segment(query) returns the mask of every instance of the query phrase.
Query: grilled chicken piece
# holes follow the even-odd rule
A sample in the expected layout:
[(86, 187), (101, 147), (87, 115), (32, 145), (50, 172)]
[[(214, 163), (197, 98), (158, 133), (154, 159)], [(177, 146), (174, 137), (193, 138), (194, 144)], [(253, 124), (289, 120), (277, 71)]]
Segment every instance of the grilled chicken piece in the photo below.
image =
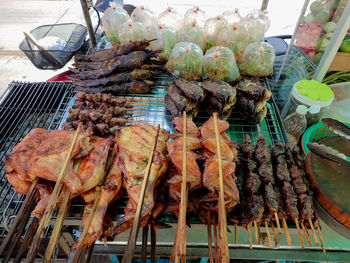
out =
[(236, 86), (237, 92), (247, 96), (254, 100), (266, 100), (270, 98), (271, 96), (271, 91), (269, 91), (266, 87), (262, 86), (258, 80), (251, 79), (247, 79), (240, 82)]
[(191, 81), (184, 79), (176, 78), (174, 82), (181, 91), (186, 97), (192, 101), (197, 102), (201, 102), (203, 101), (205, 97), (205, 93), (202, 87), (201, 86), (200, 82), (192, 81)]
[(42, 217), (47, 206), (51, 197), (52, 191), (53, 191), (53, 187), (51, 183), (49, 182), (45, 182), (47, 183), (38, 183), (37, 186), (36, 186), (39, 192), (40, 198), (40, 200), (35, 207), (31, 213), (31, 215), (35, 217), (40, 218)]
[[(97, 208), (88, 231), (88, 234), (85, 240), (84, 244), (90, 246), (102, 235), (103, 229), (104, 220), (108, 206), (117, 198), (118, 198), (122, 183), (122, 173), (119, 167), (118, 161), (118, 156), (116, 156), (108, 173), (107, 177), (100, 190), (101, 192), (100, 198), (98, 203)], [(90, 190), (88, 195), (83, 197), (85, 201), (90, 201), (86, 206), (84, 210), (83, 221), (84, 225), (86, 225), (91, 210), (94, 203), (95, 199), (91, 200), (93, 196), (97, 195), (96, 187), (95, 189)], [(117, 145), (114, 147), (117, 148)]]
[(17, 193), (24, 194), (26, 195), (28, 193), (32, 183), (30, 181), (26, 181), (22, 180), (23, 179), (19, 177), (18, 173), (14, 172), (10, 172), (6, 174), (8, 182), (14, 187)]
[[(156, 127), (148, 124), (138, 125), (122, 128), (120, 134), (117, 135), (117, 140), (119, 148), (119, 161), (120, 167), (124, 175), (123, 181), (123, 185), (127, 192), (129, 199), (125, 209), (125, 216), (121, 219), (119, 221), (115, 230), (115, 233), (120, 233), (131, 227), (134, 219), (140, 192), (145, 170), (147, 165), (152, 143), (154, 139), (156, 131)], [(155, 190), (167, 170), (168, 166), (166, 159), (164, 155), (166, 148), (166, 142), (170, 135), (165, 131), (161, 129), (159, 132), (157, 143), (150, 172), (144, 199), (143, 208), (141, 212), (141, 227), (147, 223), (155, 205)]]

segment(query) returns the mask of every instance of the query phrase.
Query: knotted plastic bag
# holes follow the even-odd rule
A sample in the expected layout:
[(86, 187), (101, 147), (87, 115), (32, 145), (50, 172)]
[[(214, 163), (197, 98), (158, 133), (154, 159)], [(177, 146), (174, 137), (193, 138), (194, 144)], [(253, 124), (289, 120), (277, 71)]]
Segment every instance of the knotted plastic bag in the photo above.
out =
[(162, 25), (155, 24), (155, 25), (150, 26), (147, 31), (148, 31), (148, 39), (157, 39), (151, 42), (149, 48), (154, 51), (158, 50), (162, 50), (162, 52), (157, 54), (162, 60), (166, 60), (168, 59), (170, 55), (172, 50), (177, 42), (177, 33), (173, 28)]
[(206, 20), (205, 26), (204, 28), (206, 33), (207, 39), (207, 43), (205, 49), (206, 50), (207, 50), (216, 45), (216, 40), (217, 36), (221, 29), (222, 29), (228, 24), (226, 20), (220, 15), (213, 18), (210, 18)]
[(145, 29), (144, 25), (138, 22), (133, 22), (129, 21), (120, 26), (118, 34), (120, 39), (121, 44), (123, 44), (127, 43), (131, 40), (144, 40), (148, 38), (147, 35), (146, 29)]
[(185, 12), (183, 21), (184, 23), (184, 25), (192, 24), (194, 23), (201, 27), (204, 27), (206, 19), (206, 17), (205, 13), (201, 8), (197, 7), (192, 7)]
[(156, 15), (149, 9), (148, 9), (143, 6), (138, 6), (140, 7), (136, 7), (131, 14), (131, 17), (132, 21), (141, 23), (147, 28), (155, 24), (156, 24), (157, 18), (156, 20)]
[(181, 29), (183, 20), (181, 15), (175, 9), (171, 7), (169, 7), (161, 13), (159, 14), (157, 22), (159, 24), (166, 25), (166, 26), (174, 28), (177, 31)]
[(105, 33), (107, 37), (112, 44), (119, 44), (120, 42), (119, 36), (118, 33), (119, 30), (121, 25), (129, 21), (130, 21), (130, 17), (128, 13), (122, 8), (120, 7), (112, 6), (107, 9), (104, 13), (103, 17), (102, 18), (102, 26)]
[(228, 10), (223, 12), (222, 15), (224, 19), (229, 23), (227, 24), (239, 23), (241, 22), (242, 18), (239, 12), (239, 9), (235, 8), (237, 9), (232, 10)]
[(191, 24), (184, 25), (184, 27), (180, 30), (179, 35), (180, 42), (189, 42), (197, 44), (202, 50), (204, 50), (206, 43), (206, 35), (204, 29), (194, 22)]

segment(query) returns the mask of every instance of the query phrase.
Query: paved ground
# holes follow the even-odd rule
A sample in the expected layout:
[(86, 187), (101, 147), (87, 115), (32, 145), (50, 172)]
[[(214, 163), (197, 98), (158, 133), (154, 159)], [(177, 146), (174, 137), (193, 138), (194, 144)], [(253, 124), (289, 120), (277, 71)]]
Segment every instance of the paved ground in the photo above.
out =
[[(38, 26), (48, 24), (71, 22), (75, 22), (84, 24), (84, 21), (80, 5), (80, 1), (76, 0), (0, 0), (0, 95), (12, 80), (31, 81), (44, 81), (57, 74), (66, 70), (67, 66), (60, 70), (54, 71), (37, 69), (18, 48), (19, 43), (23, 40), (23, 31), (30, 31)], [(261, 4), (262, 0), (235, 0), (232, 7), (232, 0), (222, 0), (218, 1), (206, 0), (195, 0), (191, 1), (181, 0), (152, 0), (148, 1), (134, 0), (123, 2), (138, 5), (143, 4), (158, 13), (165, 9), (168, 6), (174, 6), (181, 14), (193, 5), (199, 5), (206, 11), (209, 16), (213, 16), (227, 9), (239, 7), (243, 15), (254, 8), (259, 8)], [(269, 10), (272, 23), (271, 27), (267, 34), (270, 35), (292, 33), (298, 16), (304, 0), (285, 1), (275, 0), (270, 0), (268, 11)]]

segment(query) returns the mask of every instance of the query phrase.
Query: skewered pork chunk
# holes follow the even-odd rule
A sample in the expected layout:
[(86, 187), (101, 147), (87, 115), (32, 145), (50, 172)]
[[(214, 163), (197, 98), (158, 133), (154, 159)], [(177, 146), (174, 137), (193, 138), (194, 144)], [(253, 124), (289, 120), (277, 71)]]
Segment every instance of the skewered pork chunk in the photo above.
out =
[(293, 180), (292, 184), (295, 191), (297, 195), (303, 194), (303, 193), (307, 192), (308, 188), (307, 188), (306, 184), (304, 184), (303, 180), (300, 176), (300, 178), (297, 178)]
[(247, 171), (246, 177), (245, 190), (251, 194), (257, 194), (259, 191), (261, 185), (261, 181), (259, 175), (251, 171)]
[(267, 161), (270, 161), (271, 159), (271, 155), (267, 148), (265, 146), (265, 140), (263, 137), (259, 137), (256, 144), (255, 153), (255, 159), (261, 164), (262, 164)]
[(263, 216), (264, 212), (264, 200), (263, 196), (259, 195), (252, 195), (248, 197), (247, 201), (247, 205), (245, 211), (245, 213), (250, 222), (255, 221), (259, 223), (261, 220)]
[(276, 174), (279, 180), (282, 181), (291, 182), (291, 180), (288, 169), (287, 165), (285, 162), (277, 165)]
[(299, 200), (301, 209), (301, 215), (304, 220), (312, 219), (313, 217), (314, 210), (313, 209), (312, 201), (312, 197), (306, 194), (302, 194), (299, 196)]
[(252, 160), (254, 157), (255, 150), (253, 144), (252, 144), (250, 136), (247, 134), (245, 134), (244, 137), (244, 143), (242, 149), (244, 157), (248, 160)]
[(275, 146), (271, 147), (271, 150), (272, 156), (276, 157), (282, 155), (284, 155), (285, 151), (283, 144), (280, 142), (276, 142)]
[(275, 191), (271, 182), (265, 184), (265, 202), (271, 213), (272, 214), (278, 211), (278, 204), (276, 191)]
[(293, 219), (297, 218), (299, 217), (299, 213), (297, 205), (297, 199), (298, 199), (296, 194), (294, 191), (293, 187), (289, 182), (285, 181), (284, 180), (283, 189), (283, 194), (285, 199), (286, 205), (286, 211), (288, 215), (289, 216)]

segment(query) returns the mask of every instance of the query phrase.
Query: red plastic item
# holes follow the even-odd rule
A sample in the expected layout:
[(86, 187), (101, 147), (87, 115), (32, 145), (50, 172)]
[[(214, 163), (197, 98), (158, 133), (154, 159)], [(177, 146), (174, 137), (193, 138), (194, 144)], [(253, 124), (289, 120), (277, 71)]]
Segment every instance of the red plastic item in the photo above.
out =
[(66, 71), (61, 73), (47, 80), (47, 82), (51, 82), (64, 81), (70, 81), (72, 80), (67, 77), (67, 76), (75, 74), (72, 71), (68, 70)]

